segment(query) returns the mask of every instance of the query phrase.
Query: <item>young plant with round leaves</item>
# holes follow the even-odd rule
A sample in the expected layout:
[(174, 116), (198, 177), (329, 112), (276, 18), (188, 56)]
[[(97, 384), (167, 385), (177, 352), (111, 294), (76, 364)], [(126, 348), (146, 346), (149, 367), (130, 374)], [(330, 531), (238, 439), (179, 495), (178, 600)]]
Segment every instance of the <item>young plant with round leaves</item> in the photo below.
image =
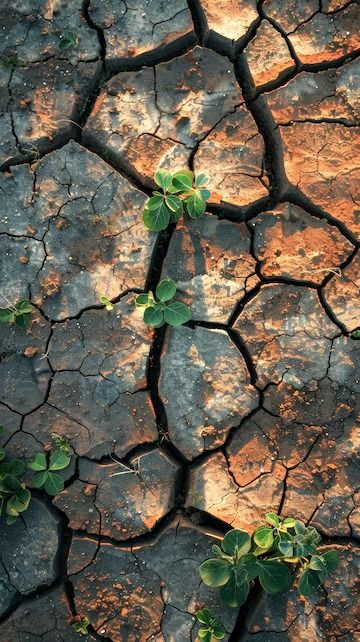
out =
[(222, 640), (225, 636), (225, 629), (223, 625), (218, 618), (214, 616), (210, 609), (204, 608), (196, 613), (197, 620), (202, 624), (199, 629), (198, 634), (199, 638), (204, 642), (212, 642), (215, 640)]
[(147, 293), (137, 295), (135, 299), (136, 308), (143, 312), (143, 319), (145, 323), (153, 327), (158, 328), (162, 326), (166, 323), (172, 326), (177, 327), (182, 325), (191, 319), (191, 312), (188, 306), (178, 301), (172, 301), (176, 293), (176, 285), (174, 281), (170, 279), (161, 280), (155, 290), (155, 295), (150, 291)]
[(256, 578), (264, 590), (272, 595), (281, 592), (289, 587), (292, 577), (291, 572), (299, 570), (298, 592), (303, 595), (309, 595), (315, 591), (337, 565), (338, 553), (334, 551), (319, 553), (317, 548), (321, 538), (315, 528), (306, 526), (301, 521), (289, 517), (281, 521), (275, 513), (267, 513), (266, 524), (257, 528), (251, 536), (243, 530), (234, 529), (225, 534), (222, 544), (213, 546), (214, 557), (203, 562), (199, 569), (201, 578), (206, 585), (219, 588), (220, 597), (227, 606), (239, 608), (246, 601), (252, 584)]
[(81, 617), (77, 616), (78, 620), (77, 618), (75, 622), (73, 622), (72, 627), (74, 631), (82, 635), (87, 635), (88, 633), (88, 627), (90, 624), (89, 620), (85, 617)]
[(62, 450), (55, 450), (50, 456), (49, 461), (47, 458), (45, 453), (40, 453), (36, 454), (32, 461), (28, 464), (28, 468), (34, 472), (33, 481), (33, 486), (39, 489), (43, 488), (49, 495), (54, 496), (61, 492), (64, 488), (64, 479), (57, 471), (67, 468), (70, 463), (71, 458)]
[(351, 338), (356, 340), (360, 340), (360, 329), (357, 329), (352, 332), (350, 336), (351, 336)]
[(114, 306), (108, 297), (104, 295), (100, 297), (100, 303), (104, 305), (106, 309), (106, 310), (111, 311), (114, 309)]
[(24, 300), (16, 303), (16, 304), (9, 307), (0, 309), (0, 322), (9, 323), (14, 323), (18, 326), (24, 328), (28, 327), (30, 319), (30, 313), (32, 312), (33, 308), (32, 304), (28, 301)]
[(181, 217), (185, 210), (191, 218), (198, 218), (204, 214), (206, 207), (206, 203), (210, 196), (210, 192), (205, 186), (208, 180), (204, 174), (200, 175), (195, 179), (192, 171), (184, 169), (171, 174), (168, 170), (160, 169), (155, 174), (154, 179), (160, 190), (154, 191), (150, 199), (146, 202), (143, 213), (143, 221), (146, 227), (153, 231), (158, 232), (167, 228), (170, 223), (176, 223)]

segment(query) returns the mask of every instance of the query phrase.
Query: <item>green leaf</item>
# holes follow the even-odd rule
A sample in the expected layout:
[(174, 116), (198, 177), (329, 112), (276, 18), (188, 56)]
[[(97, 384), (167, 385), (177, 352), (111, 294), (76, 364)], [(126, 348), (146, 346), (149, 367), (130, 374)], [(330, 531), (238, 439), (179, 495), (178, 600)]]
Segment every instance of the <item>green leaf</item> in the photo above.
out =
[(327, 567), (325, 562), (320, 555), (312, 555), (308, 567), (309, 569), (318, 573), (321, 579), (321, 582), (325, 580), (328, 574)]
[(145, 309), (143, 319), (145, 323), (154, 327), (159, 327), (163, 325), (164, 319), (164, 313), (161, 309), (153, 307), (149, 307)]
[[(351, 333), (351, 338), (357, 340), (359, 340), (360, 338), (360, 329), (356, 330)], [(1, 317), (0, 319), (1, 321)]]
[(192, 195), (192, 196), (188, 197), (185, 201), (186, 208), (188, 213), (191, 218), (196, 219), (200, 217), (204, 214), (206, 207), (206, 202), (203, 200), (199, 191)]
[(140, 294), (136, 296), (135, 301), (135, 305), (137, 309), (144, 309), (148, 305), (149, 299), (149, 295), (146, 293), (142, 294)]
[(223, 557), (223, 553), (222, 550), (219, 545), (216, 544), (212, 546), (212, 551), (215, 556), (219, 557)]
[(107, 296), (101, 296), (100, 299), (99, 298), (101, 304), (105, 305), (106, 309), (110, 311), (113, 310), (114, 306), (111, 302)]
[(286, 517), (281, 523), (282, 526), (286, 526), (288, 528), (293, 528), (295, 525), (296, 521), (294, 518)]
[(16, 316), (15, 317), (15, 321), (16, 325), (22, 328), (24, 328), (28, 327), (30, 320), (30, 318), (28, 314), (20, 314)]
[(300, 594), (304, 596), (309, 596), (316, 592), (321, 584), (321, 579), (320, 575), (316, 572), (306, 568), (303, 572), (298, 583), (297, 589)]
[(8, 515), (6, 519), (6, 523), (7, 525), (11, 525), (17, 521), (18, 517), (18, 515)]
[(208, 183), (209, 181), (208, 177), (204, 174), (201, 174), (197, 176), (195, 182), (196, 187), (199, 187)]
[(213, 627), (213, 631), (212, 633), (215, 638), (215, 639), (220, 640), (224, 638), (225, 636), (225, 629), (223, 625), (219, 624), (215, 624)]
[(248, 554), (241, 557), (238, 564), (238, 568), (242, 570), (246, 575), (247, 580), (253, 579), (257, 577), (259, 573), (259, 569), (257, 563), (256, 564), (257, 559), (255, 555), (251, 553)]
[(176, 285), (174, 281), (170, 279), (163, 279), (158, 285), (155, 292), (156, 296), (159, 301), (164, 302), (168, 301), (173, 298), (176, 293)]
[(17, 477), (18, 477), (24, 473), (25, 469), (25, 463), (22, 461), (18, 459), (12, 459), (7, 465), (7, 473), (12, 476)]
[(60, 450), (56, 450), (50, 457), (49, 466), (49, 470), (61, 470), (66, 468), (70, 463), (71, 459), (65, 452)]
[(266, 592), (273, 594), (284, 591), (289, 586), (291, 579), (290, 572), (286, 565), (278, 561), (264, 560), (257, 559), (257, 564), (259, 567), (259, 577), (260, 583)]
[(71, 31), (66, 30), (60, 35), (59, 48), (61, 50), (67, 50), (71, 48), (76, 46), (78, 43), (78, 37), (74, 35)]
[(12, 323), (15, 319), (15, 312), (10, 308), (6, 308), (4, 309), (0, 309), (0, 322), (8, 323)]
[(248, 581), (243, 581), (241, 577), (236, 572), (232, 571), (229, 581), (225, 585), (221, 587), (219, 593), (222, 600), (227, 606), (237, 608), (244, 604), (248, 596), (250, 585)]
[(54, 496), (61, 492), (64, 488), (64, 479), (60, 474), (52, 472), (48, 472), (47, 477), (45, 481), (44, 488), (49, 495)]
[(230, 569), (231, 569), (229, 561), (222, 559), (214, 559), (216, 558), (206, 560), (200, 565), (199, 570), (200, 576), (202, 580), (206, 585), (214, 587), (218, 587), (223, 585), (227, 583), (230, 577)]
[(183, 191), (187, 191), (192, 188), (194, 177), (193, 173), (189, 170), (179, 170), (173, 175), (172, 182), (173, 186), (177, 189)]
[(164, 316), (165, 322), (172, 326), (176, 327), (180, 326), (185, 323), (191, 319), (191, 312), (188, 306), (180, 302), (175, 301), (166, 306), (164, 312)]
[(160, 194), (160, 195), (153, 196), (147, 201), (146, 205), (146, 209), (151, 210), (157, 210), (165, 201), (164, 196)]
[(338, 564), (339, 560), (339, 555), (338, 551), (332, 550), (333, 551), (328, 551), (322, 554), (321, 556), (324, 561), (325, 562), (328, 573), (330, 573), (335, 570)]
[(25, 511), (28, 507), (31, 499), (31, 495), (30, 491), (26, 488), (22, 488), (8, 500), (6, 508), (6, 512), (12, 516), (15, 512), (18, 514)]
[(211, 195), (211, 192), (207, 189), (202, 188), (198, 191), (200, 191), (201, 197), (204, 202), (208, 201)]
[(279, 527), (280, 523), (279, 517), (274, 513), (270, 512), (265, 515), (265, 517), (266, 521), (273, 526), (278, 527)]
[(262, 526), (257, 528), (253, 534), (253, 538), (255, 543), (260, 547), (268, 551), (272, 546), (274, 542), (274, 538), (272, 528), (266, 526)]
[(228, 531), (224, 537), (222, 544), (222, 547), (225, 552), (232, 556), (236, 555), (239, 557), (249, 552), (251, 548), (251, 539), (247, 532), (239, 529), (235, 529)]
[(28, 468), (34, 471), (40, 471), (47, 470), (47, 464), (46, 455), (43, 453), (37, 453), (33, 459), (28, 465)]
[(167, 206), (171, 211), (171, 212), (175, 212), (179, 210), (182, 206), (182, 200), (177, 196), (167, 196), (165, 200), (165, 202)]
[(30, 313), (32, 312), (33, 308), (32, 304), (29, 301), (25, 300), (24, 300), (17, 303), (16, 303), (15, 307), (19, 313), (23, 314)]
[(208, 628), (202, 627), (201, 627), (198, 632), (199, 638), (203, 640), (203, 642), (212, 642), (212, 633)]
[(164, 202), (156, 209), (150, 210), (145, 208), (142, 216), (145, 226), (152, 231), (157, 232), (166, 229), (170, 221), (170, 215), (169, 211)]
[(203, 609), (199, 610), (196, 614), (197, 620), (201, 623), (205, 624), (209, 623), (210, 620), (212, 616), (211, 610), (205, 607)]
[(170, 185), (171, 185), (172, 181), (172, 176), (170, 172), (168, 170), (164, 169), (159, 169), (155, 174), (154, 178), (157, 185), (162, 188), (165, 193)]
[(170, 221), (174, 223), (175, 223), (182, 217), (184, 209), (183, 207), (183, 203), (181, 200), (181, 204), (177, 210), (173, 211), (170, 210)]
[(48, 476), (48, 472), (46, 470), (44, 471), (40, 471), (35, 473), (32, 480), (32, 485), (36, 488), (42, 488), (44, 485), (46, 481)]
[(278, 548), (281, 553), (286, 557), (292, 557), (293, 555), (293, 546), (292, 542), (284, 540), (280, 540), (278, 544)]

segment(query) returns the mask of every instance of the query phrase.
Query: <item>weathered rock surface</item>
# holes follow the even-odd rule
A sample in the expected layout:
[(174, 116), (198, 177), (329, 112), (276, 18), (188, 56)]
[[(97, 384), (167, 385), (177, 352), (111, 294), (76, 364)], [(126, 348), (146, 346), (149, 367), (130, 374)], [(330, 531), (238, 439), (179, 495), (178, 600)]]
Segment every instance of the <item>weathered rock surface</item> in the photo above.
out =
[[(187, 522), (174, 522), (150, 545), (136, 545), (132, 549), (116, 547), (102, 542), (96, 554), (97, 545), (96, 541), (79, 537), (74, 538), (71, 550), (68, 569), (75, 593), (75, 603), (77, 610), (85, 614), (99, 633), (109, 636), (115, 642), (122, 642), (124, 636), (131, 642), (144, 642), (150, 639), (172, 639), (156, 636), (162, 628), (162, 623), (174, 622), (175, 609), (181, 617), (183, 629), (191, 630), (195, 624), (194, 614), (199, 607), (206, 604), (213, 608), (215, 613), (220, 614), (227, 630), (231, 632), (236, 616), (233, 609), (227, 609), (217, 601), (216, 593), (199, 584), (198, 566), (210, 553), (213, 539)], [(170, 630), (170, 636), (174, 635), (173, 623)]]
[(301, 208), (289, 203), (284, 203), (271, 210), (260, 215), (249, 224), (254, 227), (254, 252), (260, 262), (261, 273), (266, 277), (282, 277), (289, 278), (295, 281), (306, 281), (318, 285), (347, 259), (354, 247), (334, 226), (330, 225), (324, 220), (320, 220), (311, 216)]
[(240, 0), (235, 3), (231, 0), (221, 0), (215, 3), (211, 0), (203, 0), (201, 4), (206, 16), (208, 27), (223, 37), (233, 40), (237, 40), (246, 34), (249, 28), (259, 17), (257, 10), (257, 5), (256, 0)]
[(33, 189), (34, 177), (33, 173), (28, 165), (20, 165), (11, 167), (11, 172), (0, 173), (0, 233), (18, 236), (30, 236), (40, 240), (47, 229), (34, 207), (32, 202), (33, 198)]
[(288, 0), (284, 2), (280, 0), (265, 0), (263, 7), (266, 14), (280, 26), (289, 36), (290, 41), (300, 62), (313, 65), (338, 59), (343, 57), (359, 48), (360, 43), (357, 26), (359, 18), (359, 8), (354, 3), (344, 10), (332, 14), (319, 11), (319, 3), (315, 0), (305, 3), (300, 0)]
[(152, 68), (144, 68), (136, 72), (123, 72), (111, 79), (99, 97), (84, 130), (84, 140), (92, 146), (106, 146), (136, 171), (149, 184), (157, 167), (168, 167), (172, 170), (186, 166), (192, 149), (212, 130), (217, 123), (234, 110), (235, 106), (242, 102), (242, 96), (230, 63), (221, 56), (209, 50), (196, 47), (188, 53)]
[(360, 302), (359, 298), (360, 286), (360, 255), (358, 252), (349, 265), (343, 270), (340, 278), (336, 277), (332, 278), (327, 284), (323, 291), (325, 299), (330, 308), (337, 318), (344, 326), (348, 333), (360, 326)]
[(85, 460), (80, 460), (79, 469), (79, 479), (64, 490), (55, 500), (56, 506), (68, 516), (70, 527), (76, 530), (84, 530), (91, 534), (101, 534), (117, 540), (124, 540), (141, 535), (152, 529), (173, 507), (176, 475), (180, 466), (158, 449), (132, 458), (130, 467), (114, 462), (102, 465)]
[[(72, 615), (70, 609), (67, 598), (61, 588), (56, 588), (50, 592), (25, 602), (19, 606), (5, 622), (0, 625), (0, 634), (4, 640), (18, 642), (59, 642), (79, 642), (79, 634), (74, 631), (69, 623)], [(82, 637), (83, 642), (90, 642), (94, 638), (89, 634)]]
[(295, 63), (291, 55), (285, 39), (268, 21), (263, 20), (258, 29), (255, 36), (246, 47), (246, 56), (255, 85), (259, 87), (276, 80), (286, 72), (289, 72), (295, 68)]
[(43, 403), (46, 397), (48, 385), (51, 374), (51, 370), (45, 357), (46, 348), (50, 332), (50, 325), (37, 310), (32, 309), (30, 326), (26, 329), (20, 328), (14, 324), (0, 323), (0, 379), (2, 383), (0, 393), (0, 401), (19, 413), (24, 414), (36, 408)]
[(359, 177), (360, 153), (358, 137), (356, 129), (335, 123), (303, 123), (299, 122), (287, 127), (280, 127), (280, 131), (284, 149), (285, 168), (289, 181), (298, 187), (315, 204), (331, 215), (348, 229), (355, 237), (359, 239), (360, 221), (359, 206), (357, 200), (356, 184)]
[(127, 0), (126, 5), (124, 1), (115, 6), (111, 0), (90, 0), (89, 13), (91, 19), (96, 26), (102, 29), (105, 37), (107, 55), (109, 62), (121, 58), (132, 58), (173, 42), (180, 38), (187, 36), (189, 41), (195, 42), (195, 36), (190, 12), (186, 0), (170, 0), (166, 1), (142, 0)]
[(43, 244), (39, 241), (31, 238), (21, 237), (17, 238), (4, 235), (0, 237), (0, 308), (9, 306), (8, 300), (13, 305), (20, 300), (28, 299), (29, 293), (29, 287), (34, 280), (41, 269), (45, 258), (45, 252)]
[(179, 299), (191, 306), (192, 318), (201, 320), (226, 323), (236, 305), (250, 289), (256, 285), (259, 279), (255, 273), (255, 261), (250, 252), (250, 235), (244, 223), (238, 224), (227, 221), (220, 221), (217, 217), (205, 214), (201, 219), (196, 220), (186, 219), (183, 225), (178, 225), (171, 239), (168, 251), (163, 264), (162, 278), (172, 278), (177, 283)]
[(205, 450), (221, 445), (225, 440), (230, 429), (238, 424), (251, 410), (257, 406), (258, 394), (251, 382), (244, 358), (224, 330), (211, 330), (199, 327), (194, 330), (184, 327), (168, 331), (161, 363), (161, 372), (159, 384), (160, 396), (165, 406), (168, 422), (169, 435), (171, 440), (187, 458), (191, 459)]
[(254, 640), (261, 642), (275, 641), (280, 642), (297, 642), (298, 640), (334, 642), (339, 639), (354, 642), (358, 639), (356, 629), (356, 623), (359, 618), (359, 606), (357, 597), (359, 586), (359, 548), (350, 544), (340, 546), (335, 544), (326, 546), (323, 550), (332, 550), (337, 549), (340, 555), (340, 562), (338, 567), (324, 583), (325, 590), (320, 590), (318, 595), (311, 599), (301, 599), (294, 589), (282, 595), (273, 596), (264, 595), (253, 612), (247, 616), (245, 624), (247, 632), (243, 635), (242, 639), (247, 642)]
[(52, 513), (40, 502), (33, 497), (29, 507), (10, 529), (2, 518), (0, 525), (1, 548), (0, 559), (1, 565), (0, 594), (0, 603), (2, 607), (1, 614), (10, 606), (12, 598), (17, 595), (26, 595), (41, 586), (50, 585), (57, 577), (56, 558), (58, 547), (58, 521)]
[(343, 119), (353, 124), (360, 117), (359, 61), (355, 60), (339, 68), (316, 72), (318, 73), (303, 72), (278, 89), (265, 95), (275, 120), (279, 124), (289, 123), (309, 119), (319, 121), (326, 118)]
[(155, 235), (144, 229), (140, 215), (147, 197), (96, 156), (73, 141), (69, 144), (47, 156), (40, 163), (36, 172), (36, 192), (33, 203), (42, 225), (48, 227), (43, 237), (47, 256), (44, 265), (31, 288), (33, 298), (53, 319), (62, 319), (75, 315), (85, 307), (99, 303), (99, 297), (105, 294), (111, 299), (131, 288), (143, 288), (154, 242)]
[(316, 291), (306, 288), (289, 285), (264, 285), (258, 295), (245, 305), (234, 327), (241, 335), (249, 349), (258, 375), (258, 383), (262, 387), (270, 382), (277, 383), (281, 381), (292, 384), (296, 389), (314, 380), (318, 381), (327, 374), (328, 362), (332, 339), (339, 334), (339, 330), (326, 315), (319, 301)]

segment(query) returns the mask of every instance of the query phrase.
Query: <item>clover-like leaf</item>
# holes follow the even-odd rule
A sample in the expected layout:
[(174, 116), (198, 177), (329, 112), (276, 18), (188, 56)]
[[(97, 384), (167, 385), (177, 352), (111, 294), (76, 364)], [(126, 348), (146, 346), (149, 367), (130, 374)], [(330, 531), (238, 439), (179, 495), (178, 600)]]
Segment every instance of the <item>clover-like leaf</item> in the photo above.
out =
[(47, 462), (45, 453), (37, 453), (33, 459), (29, 462), (28, 467), (30, 469), (34, 471), (42, 471), (47, 470)]
[(78, 44), (79, 37), (74, 34), (71, 31), (67, 30), (60, 35), (59, 48), (61, 50), (67, 50), (74, 47)]
[(176, 286), (175, 282), (171, 279), (163, 279), (158, 285), (155, 292), (156, 296), (159, 301), (163, 303), (168, 301), (172, 299), (176, 293)]
[(273, 529), (267, 526), (261, 526), (255, 530), (253, 534), (253, 538), (255, 543), (261, 548), (265, 551), (270, 549), (274, 542)]
[(224, 537), (222, 545), (224, 551), (230, 555), (240, 557), (246, 554), (250, 551), (251, 547), (251, 539), (247, 532), (239, 529), (233, 529), (228, 531)]
[(309, 596), (316, 592), (321, 584), (321, 577), (317, 572), (310, 569), (306, 568), (303, 572), (298, 583), (297, 588), (299, 593), (304, 596)]
[(278, 561), (264, 560), (257, 559), (257, 563), (259, 567), (259, 577), (260, 583), (266, 592), (273, 594), (284, 591), (289, 586), (291, 579), (290, 571), (286, 565)]
[(101, 296), (100, 299), (99, 298), (101, 304), (105, 305), (105, 308), (109, 311), (113, 310), (114, 306), (110, 300), (107, 296)]
[(200, 218), (204, 214), (206, 207), (206, 201), (203, 200), (200, 190), (197, 190), (194, 194), (185, 199), (186, 208), (190, 217), (194, 219)]
[(199, 570), (200, 576), (202, 580), (206, 585), (214, 587), (218, 587), (223, 585), (227, 583), (230, 578), (231, 570), (230, 561), (223, 559), (213, 558), (204, 561), (200, 566)]
[(7, 502), (6, 511), (8, 515), (17, 515), (25, 511), (28, 507), (31, 499), (31, 495), (30, 491), (26, 488), (20, 488), (13, 496), (9, 498)]
[(153, 307), (149, 307), (145, 309), (143, 319), (145, 323), (153, 327), (161, 327), (164, 323), (164, 312), (159, 308)]
[(265, 515), (265, 517), (266, 521), (273, 526), (278, 527), (280, 526), (280, 522), (279, 517), (274, 513), (270, 512)]
[(159, 169), (155, 174), (154, 178), (157, 185), (163, 189), (164, 193), (167, 192), (167, 191), (169, 187), (172, 183), (172, 176), (170, 172), (168, 170), (164, 169)]
[(208, 177), (204, 174), (201, 174), (197, 176), (195, 180), (195, 186), (199, 188), (200, 187), (203, 185), (207, 184), (209, 181)]
[(18, 314), (20, 315), (15, 315), (15, 321), (16, 325), (22, 328), (27, 328), (30, 322), (30, 318), (28, 314)]
[(34, 487), (39, 489), (43, 487), (46, 481), (48, 475), (48, 471), (46, 470), (41, 470), (43, 471), (36, 472), (33, 477), (32, 482), (32, 484)]
[(171, 212), (175, 212), (182, 208), (182, 200), (177, 196), (173, 195), (166, 196), (165, 203)]
[(323, 552), (321, 556), (324, 561), (325, 562), (328, 573), (329, 573), (336, 569), (339, 559), (339, 555), (338, 551), (332, 550), (324, 553)]
[(33, 308), (32, 304), (28, 301), (24, 300), (17, 303), (16, 303), (15, 307), (18, 313), (23, 314), (27, 314), (32, 312)]
[(191, 312), (188, 306), (178, 301), (175, 301), (169, 304), (168, 304), (164, 311), (164, 318), (165, 322), (172, 326), (177, 327), (182, 325), (190, 320), (191, 316)]
[(65, 452), (60, 450), (56, 450), (55, 452), (51, 454), (49, 462), (49, 471), (57, 470), (61, 470), (67, 468), (70, 463), (71, 459)]
[(278, 543), (278, 548), (284, 557), (292, 557), (293, 555), (294, 549), (293, 545), (291, 541), (284, 540), (280, 540)]
[(149, 293), (144, 293), (137, 295), (135, 298), (135, 305), (137, 309), (143, 309), (147, 307), (149, 303)]
[(156, 207), (155, 206), (151, 209), (149, 209), (147, 204), (143, 212), (143, 221), (146, 227), (152, 231), (157, 232), (166, 229), (170, 221), (170, 213), (163, 199), (162, 199), (161, 203)]
[(64, 488), (64, 479), (60, 474), (53, 472), (48, 471), (46, 479), (44, 485), (45, 490), (49, 495), (54, 496), (61, 492)]
[(15, 319), (15, 313), (13, 309), (9, 308), (3, 308), (5, 309), (0, 309), (0, 322), (8, 323), (12, 323)]
[(360, 329), (353, 331), (350, 336), (351, 336), (352, 339), (359, 340), (360, 338)]
[(193, 184), (194, 178), (193, 172), (189, 170), (179, 170), (173, 175), (172, 182), (173, 186), (180, 191), (187, 191), (191, 189)]
[(221, 587), (219, 592), (222, 600), (228, 607), (238, 608), (245, 603), (249, 593), (250, 585), (248, 581), (238, 573), (234, 570), (232, 570), (229, 580), (225, 585)]

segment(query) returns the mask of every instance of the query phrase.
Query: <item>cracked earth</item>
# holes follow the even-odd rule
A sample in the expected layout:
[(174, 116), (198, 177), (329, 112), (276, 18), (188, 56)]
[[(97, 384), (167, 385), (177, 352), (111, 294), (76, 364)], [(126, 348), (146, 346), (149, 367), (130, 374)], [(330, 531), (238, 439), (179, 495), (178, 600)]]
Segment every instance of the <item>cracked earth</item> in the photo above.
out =
[[(3, 442), (9, 454), (27, 460), (51, 444), (53, 433), (68, 438), (72, 451), (72, 465), (64, 471), (65, 489), (53, 500), (36, 490), (30, 508), (12, 528), (0, 523), (0, 638), (2, 642), (75, 642), (80, 639), (68, 622), (77, 614), (90, 620), (87, 642), (197, 642), (196, 611), (206, 603), (223, 619), (227, 642), (357, 642), (360, 638), (358, 599), (360, 517), (359, 432), (360, 408), (360, 343), (350, 336), (360, 325), (360, 206), (358, 195), (360, 156), (358, 131), (360, 95), (359, 53), (360, 9), (354, 0), (168, 0), (23, 0), (12, 7), (0, 1), (0, 294), (13, 302), (29, 298), (35, 307), (29, 329), (0, 325), (0, 422), (5, 428)], [(239, 613), (220, 605), (216, 594), (201, 583), (197, 568), (229, 526), (252, 530), (269, 510), (299, 518), (320, 530), (325, 547), (338, 548), (342, 562), (315, 599), (299, 598), (294, 590), (272, 598), (255, 589)], [(205, 216), (198, 220), (186, 220), (157, 235), (143, 228), (141, 214), (156, 168), (188, 168), (209, 175), (212, 194)], [(176, 280), (180, 299), (192, 307), (192, 320), (184, 328), (151, 330), (144, 324), (133, 306), (135, 294), (153, 287), (164, 276)], [(76, 46), (60, 49), (60, 35), (69, 30), (77, 36)], [(104, 293), (115, 303), (111, 314), (98, 301)]]

